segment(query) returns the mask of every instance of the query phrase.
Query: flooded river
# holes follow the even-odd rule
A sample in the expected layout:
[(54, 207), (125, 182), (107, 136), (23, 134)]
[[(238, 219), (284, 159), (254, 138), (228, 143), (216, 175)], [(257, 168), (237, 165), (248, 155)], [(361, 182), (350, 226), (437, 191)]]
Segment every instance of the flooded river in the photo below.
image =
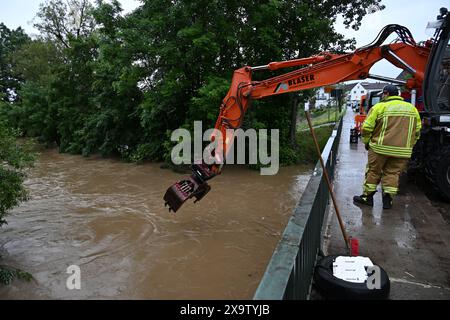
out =
[[(112, 159), (88, 158), (58, 153), (54, 150), (44, 150), (40, 155), (26, 182), (31, 199), (14, 209), (7, 219), (9, 223), (0, 229), (0, 253), (3, 264), (18, 267), (31, 273), (35, 280), (28, 282), (16, 280), (9, 286), (0, 288), (0, 299), (251, 299), (283, 230), (308, 181), (311, 168), (299, 166), (281, 168), (277, 176), (260, 176), (259, 172), (232, 166), (225, 167), (223, 174), (210, 182), (212, 189), (206, 197), (196, 204), (189, 200), (175, 215), (164, 208), (162, 197), (168, 187), (184, 175), (161, 169), (158, 164), (133, 165)], [(67, 290), (67, 268), (72, 265), (79, 265), (81, 273), (81, 290)]]

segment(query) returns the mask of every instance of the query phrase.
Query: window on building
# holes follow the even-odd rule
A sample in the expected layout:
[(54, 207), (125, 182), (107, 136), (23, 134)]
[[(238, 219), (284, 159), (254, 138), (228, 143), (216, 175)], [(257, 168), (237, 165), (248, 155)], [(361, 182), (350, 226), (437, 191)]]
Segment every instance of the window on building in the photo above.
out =
[(356, 94), (356, 90), (354, 90), (354, 94)]
[(364, 93), (363, 89), (361, 92), (362, 93)]

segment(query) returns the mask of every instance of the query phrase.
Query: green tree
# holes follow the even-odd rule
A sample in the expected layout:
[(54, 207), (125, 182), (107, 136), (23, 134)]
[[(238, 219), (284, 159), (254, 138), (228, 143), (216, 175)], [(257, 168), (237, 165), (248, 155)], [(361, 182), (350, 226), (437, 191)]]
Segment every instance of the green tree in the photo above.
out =
[(21, 101), (17, 103), (6, 105), (2, 112), (3, 116), (12, 124), (19, 128), (24, 135), (33, 136), (40, 136), (43, 141), (56, 141), (56, 126), (57, 126), (55, 114), (50, 108), (49, 104), (51, 92), (51, 83), (53, 83), (55, 76), (53, 72), (56, 66), (61, 64), (60, 54), (55, 46), (52, 42), (41, 39), (37, 39), (29, 42), (16, 51), (14, 55), (14, 61), (17, 72), (23, 75), (26, 80), (20, 91)]
[(31, 164), (34, 159), (27, 148), (22, 145), (19, 145), (16, 141), (18, 134), (17, 130), (9, 129), (4, 122), (0, 122), (0, 159), (1, 163), (0, 170), (0, 188), (1, 192), (0, 197), (0, 226), (6, 223), (5, 216), (8, 210), (19, 204), (20, 201), (26, 200), (26, 193), (24, 187), (22, 186), (24, 175), (22, 171), (23, 169)]
[[(357, 28), (370, 5), (377, 4), (379, 0), (315, 1), (286, 0), (255, 1), (246, 0), (242, 1), (144, 1), (144, 5), (132, 15), (137, 22), (135, 31), (148, 41), (148, 45), (142, 47), (151, 57), (143, 62), (150, 76), (140, 112), (146, 140), (152, 153), (147, 154), (151, 159), (165, 153), (162, 141), (168, 141), (166, 132), (182, 126), (190, 128), (194, 120), (203, 120), (209, 126), (213, 125), (221, 100), (225, 95), (233, 70), (245, 65), (259, 65), (274, 61), (306, 57), (324, 50), (339, 52), (353, 48), (354, 40), (346, 40), (332, 27), (338, 14), (343, 14), (347, 26)], [(295, 162), (295, 142), (295, 131), (298, 106), (310, 93), (302, 92), (255, 102), (243, 125), (253, 127), (262, 125), (267, 127), (280, 129), (281, 149), (281, 161), (285, 163)], [(280, 74), (262, 72), (254, 75), (255, 80)]]
[(40, 4), (39, 11), (36, 16), (37, 20), (34, 25), (41, 33), (49, 39), (55, 40), (66, 48), (70, 47), (70, 41), (73, 39), (77, 39), (85, 37), (91, 34), (95, 26), (95, 22), (91, 14), (92, 6), (89, 0), (70, 0), (66, 1), (60, 0), (47, 0)]
[[(80, 153), (83, 148), (78, 138), (89, 113), (94, 112), (91, 107), (93, 71), (91, 62), (96, 58), (97, 54), (96, 42), (92, 35), (95, 25), (90, 2), (86, 0), (48, 0), (41, 4), (34, 26), (40, 31), (43, 38), (34, 42), (19, 52), (18, 67), (26, 69), (28, 73), (27, 82), (22, 91), (23, 103), (13, 109), (10, 113), (23, 130), (28, 135), (40, 135), (41, 140), (49, 143), (56, 143), (61, 151), (66, 152)], [(39, 67), (31, 66), (34, 59)]]
[(120, 15), (122, 10), (118, 1), (107, 3), (97, 0), (97, 7), (93, 12), (98, 28), (93, 36), (96, 42), (98, 56), (91, 64), (94, 76), (91, 88), (92, 92), (91, 102), (96, 111), (89, 115), (87, 121), (82, 130), (83, 154), (87, 155), (93, 152), (99, 152), (104, 155), (119, 153), (124, 157), (129, 158), (129, 149), (136, 146), (141, 136), (141, 129), (137, 112), (138, 105), (142, 99), (142, 93), (138, 86), (139, 79), (145, 76), (141, 68), (132, 65), (136, 58), (133, 43), (134, 39), (128, 39), (126, 19)]
[(24, 80), (21, 74), (16, 70), (13, 57), (14, 52), (20, 48), (23, 45), (29, 41), (29, 37), (26, 34), (23, 29), (19, 27), (15, 30), (10, 30), (7, 26), (0, 22), (0, 101), (4, 101), (8, 102), (18, 100), (17, 93), (21, 86), (21, 85)]
[[(62, 152), (89, 154), (99, 152), (104, 155), (119, 153), (128, 158), (130, 148), (136, 145), (141, 136), (139, 118), (136, 111), (142, 95), (137, 85), (139, 79), (145, 76), (133, 63), (135, 61), (133, 45), (124, 45), (126, 22), (120, 15), (121, 9), (118, 2), (106, 3), (98, 0), (96, 10), (86, 1), (71, 1), (67, 7), (63, 1), (48, 1), (41, 6), (38, 16), (40, 20), (36, 25), (42, 32), (47, 40), (36, 43), (19, 53), (26, 68), (30, 60), (26, 58), (31, 54), (38, 54), (40, 60), (50, 59), (52, 65), (42, 73), (48, 75), (36, 77), (42, 71), (35, 68), (29, 69), (29, 80), (23, 91), (24, 100), (22, 105), (14, 109), (22, 112), (12, 112), (14, 120), (24, 122), (20, 116), (25, 113), (29, 115), (23, 128), (24, 132), (33, 135), (40, 133), (43, 140), (49, 142), (55, 141)], [(77, 28), (69, 28), (73, 23), (73, 18), (84, 16), (85, 24), (79, 23)], [(95, 23), (97, 28), (93, 29)]]
[[(15, 130), (8, 128), (4, 122), (0, 120), (0, 227), (7, 223), (5, 218), (8, 212), (22, 201), (27, 200), (27, 193), (23, 185), (25, 175), (23, 169), (32, 164), (34, 157), (27, 146), (22, 144), (18, 144), (16, 140), (19, 133)], [(20, 270), (0, 265), (0, 283), (7, 284), (11, 282), (14, 277), (26, 279), (30, 279), (30, 275)], [(0, 101), (0, 108), (4, 107)]]

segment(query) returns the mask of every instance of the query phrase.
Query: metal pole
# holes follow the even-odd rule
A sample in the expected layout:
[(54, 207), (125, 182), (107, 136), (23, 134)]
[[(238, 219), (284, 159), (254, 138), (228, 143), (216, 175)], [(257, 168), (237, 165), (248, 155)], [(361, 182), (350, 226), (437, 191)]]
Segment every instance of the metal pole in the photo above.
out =
[(411, 105), (412, 103), (415, 107), (416, 103), (416, 91), (414, 88), (411, 92)]
[(252, 72), (253, 71), (261, 70), (265, 70), (269, 69), (269, 66), (268, 65), (261, 65), (263, 66), (259, 66), (251, 67)]
[(368, 73), (367, 78), (375, 79), (376, 80), (387, 81), (392, 83), (401, 84), (403, 85), (407, 83), (406, 81), (392, 78), (388, 77), (371, 74), (369, 74)]
[(387, 47), (383, 47), (387, 49), (381, 51), (386, 54), (395, 60), (403, 66), (410, 74), (415, 75), (416, 71), (415, 69), (404, 61), (392, 51)]
[(333, 203), (336, 213), (341, 230), (346, 244), (347, 249), (349, 250), (349, 238), (345, 230), (345, 228), (342, 220), (340, 214), (331, 184), (327, 170), (325, 166), (317, 140), (310, 118), (309, 113), (306, 109), (305, 112), (306, 117), (310, 130), (319, 158), (323, 171), (326, 181)]

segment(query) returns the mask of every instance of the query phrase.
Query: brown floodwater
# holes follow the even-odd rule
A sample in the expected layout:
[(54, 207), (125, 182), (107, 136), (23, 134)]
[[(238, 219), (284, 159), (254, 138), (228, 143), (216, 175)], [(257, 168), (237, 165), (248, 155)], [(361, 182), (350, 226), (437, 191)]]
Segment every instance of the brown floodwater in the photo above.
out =
[[(0, 252), (2, 264), (20, 268), (31, 273), (35, 279), (30, 282), (15, 280), (10, 286), (0, 287), (0, 299), (251, 299), (263, 274), (287, 222), (309, 179), (311, 168), (303, 166), (283, 167), (276, 176), (260, 176), (259, 172), (236, 166), (225, 166), (223, 174), (210, 181), (212, 189), (206, 197), (196, 204), (191, 201), (174, 214), (165, 209), (162, 197), (169, 186), (184, 175), (160, 168), (158, 164), (135, 165), (113, 159), (89, 158), (58, 153), (54, 150), (43, 150), (29, 173), (26, 185), (30, 193), (30, 200), (15, 208), (7, 218), (8, 224), (0, 229)], [(66, 287), (67, 267), (78, 264), (81, 274), (81, 289), (70, 290)]]

